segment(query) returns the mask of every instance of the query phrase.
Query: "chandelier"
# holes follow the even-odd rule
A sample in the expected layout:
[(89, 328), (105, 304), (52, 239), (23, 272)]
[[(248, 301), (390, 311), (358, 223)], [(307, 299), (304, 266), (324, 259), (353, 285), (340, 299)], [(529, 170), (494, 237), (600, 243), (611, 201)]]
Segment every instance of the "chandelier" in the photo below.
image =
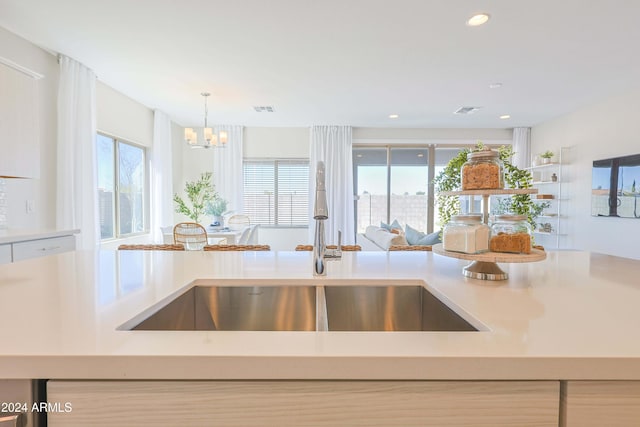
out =
[[(204, 98), (205, 109), (204, 122), (204, 127), (201, 132), (197, 129), (191, 128), (185, 128), (184, 134), (185, 136), (185, 140), (192, 148), (224, 148), (228, 141), (228, 133), (225, 131), (216, 132), (216, 130), (207, 126), (207, 116), (208, 114), (207, 99), (211, 94), (207, 92), (200, 93)], [(200, 141), (198, 137), (199, 134), (202, 138)]]

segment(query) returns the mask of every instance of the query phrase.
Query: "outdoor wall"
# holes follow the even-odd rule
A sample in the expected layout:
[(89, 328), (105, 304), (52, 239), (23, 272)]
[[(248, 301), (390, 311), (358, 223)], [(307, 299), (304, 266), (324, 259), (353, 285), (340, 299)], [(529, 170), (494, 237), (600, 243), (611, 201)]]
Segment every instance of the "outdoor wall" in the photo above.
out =
[(549, 149), (557, 152), (560, 147), (570, 147), (565, 156), (569, 164), (563, 171), (568, 180), (565, 204), (568, 208), (566, 247), (586, 250), (632, 258), (640, 259), (640, 247), (637, 240), (640, 235), (640, 219), (599, 217), (591, 216), (592, 161), (596, 160), (632, 154), (640, 154), (640, 137), (638, 133), (637, 118), (640, 112), (637, 100), (640, 96), (640, 87), (620, 95), (612, 97), (532, 128), (532, 151), (534, 155)]

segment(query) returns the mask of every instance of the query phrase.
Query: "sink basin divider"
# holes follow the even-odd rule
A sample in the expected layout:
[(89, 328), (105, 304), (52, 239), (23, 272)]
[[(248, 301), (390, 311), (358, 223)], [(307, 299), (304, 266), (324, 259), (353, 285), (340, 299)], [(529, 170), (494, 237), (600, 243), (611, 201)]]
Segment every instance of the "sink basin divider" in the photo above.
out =
[(326, 303), (325, 290), (324, 286), (318, 285), (316, 288), (316, 331), (328, 331), (328, 320)]

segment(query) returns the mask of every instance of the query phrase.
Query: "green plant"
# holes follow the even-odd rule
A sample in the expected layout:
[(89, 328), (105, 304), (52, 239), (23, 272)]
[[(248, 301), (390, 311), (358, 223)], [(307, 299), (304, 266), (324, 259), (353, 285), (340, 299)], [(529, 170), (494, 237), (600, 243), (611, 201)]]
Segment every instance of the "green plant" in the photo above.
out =
[(191, 206), (188, 206), (186, 202), (176, 193), (173, 199), (176, 204), (175, 211), (188, 217), (197, 223), (205, 212), (207, 204), (218, 198), (214, 185), (211, 182), (212, 172), (206, 172), (201, 174), (200, 178), (195, 181), (187, 181), (185, 184), (185, 191), (187, 199)]
[(540, 157), (549, 159), (553, 157), (554, 155), (554, 153), (552, 151), (548, 150), (540, 154)]
[[(435, 191), (437, 195), (436, 200), (440, 220), (439, 226), (446, 224), (452, 216), (460, 213), (460, 203), (459, 196), (444, 196), (441, 192), (459, 190), (461, 181), (461, 167), (467, 160), (468, 154), (473, 151), (465, 147), (457, 155), (449, 161), (444, 170), (437, 175), (434, 180)], [(535, 219), (546, 206), (533, 202), (528, 194), (516, 194), (498, 201), (498, 209), (503, 213), (509, 213), (527, 215), (529, 223), (535, 228), (536, 226)], [(500, 160), (504, 163), (505, 179), (505, 187), (515, 189), (526, 189), (532, 187), (532, 176), (530, 172), (519, 168), (511, 163), (511, 159), (514, 153), (512, 147), (503, 146), (498, 149)], [(484, 144), (479, 141), (474, 151), (484, 149)]]
[(217, 196), (213, 201), (207, 203), (205, 211), (207, 215), (218, 216), (222, 216), (223, 213), (226, 212), (228, 204), (227, 200), (223, 199)]

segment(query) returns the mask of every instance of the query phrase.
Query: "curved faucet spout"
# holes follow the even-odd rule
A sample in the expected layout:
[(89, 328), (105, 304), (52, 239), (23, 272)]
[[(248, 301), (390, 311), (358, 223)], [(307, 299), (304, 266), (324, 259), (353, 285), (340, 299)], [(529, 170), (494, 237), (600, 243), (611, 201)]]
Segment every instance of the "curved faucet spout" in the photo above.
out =
[(316, 186), (314, 211), (315, 227), (313, 257), (313, 275), (320, 276), (326, 275), (325, 262), (325, 241), (324, 220), (328, 219), (328, 210), (326, 194), (325, 169), (323, 161), (318, 161), (316, 169)]

